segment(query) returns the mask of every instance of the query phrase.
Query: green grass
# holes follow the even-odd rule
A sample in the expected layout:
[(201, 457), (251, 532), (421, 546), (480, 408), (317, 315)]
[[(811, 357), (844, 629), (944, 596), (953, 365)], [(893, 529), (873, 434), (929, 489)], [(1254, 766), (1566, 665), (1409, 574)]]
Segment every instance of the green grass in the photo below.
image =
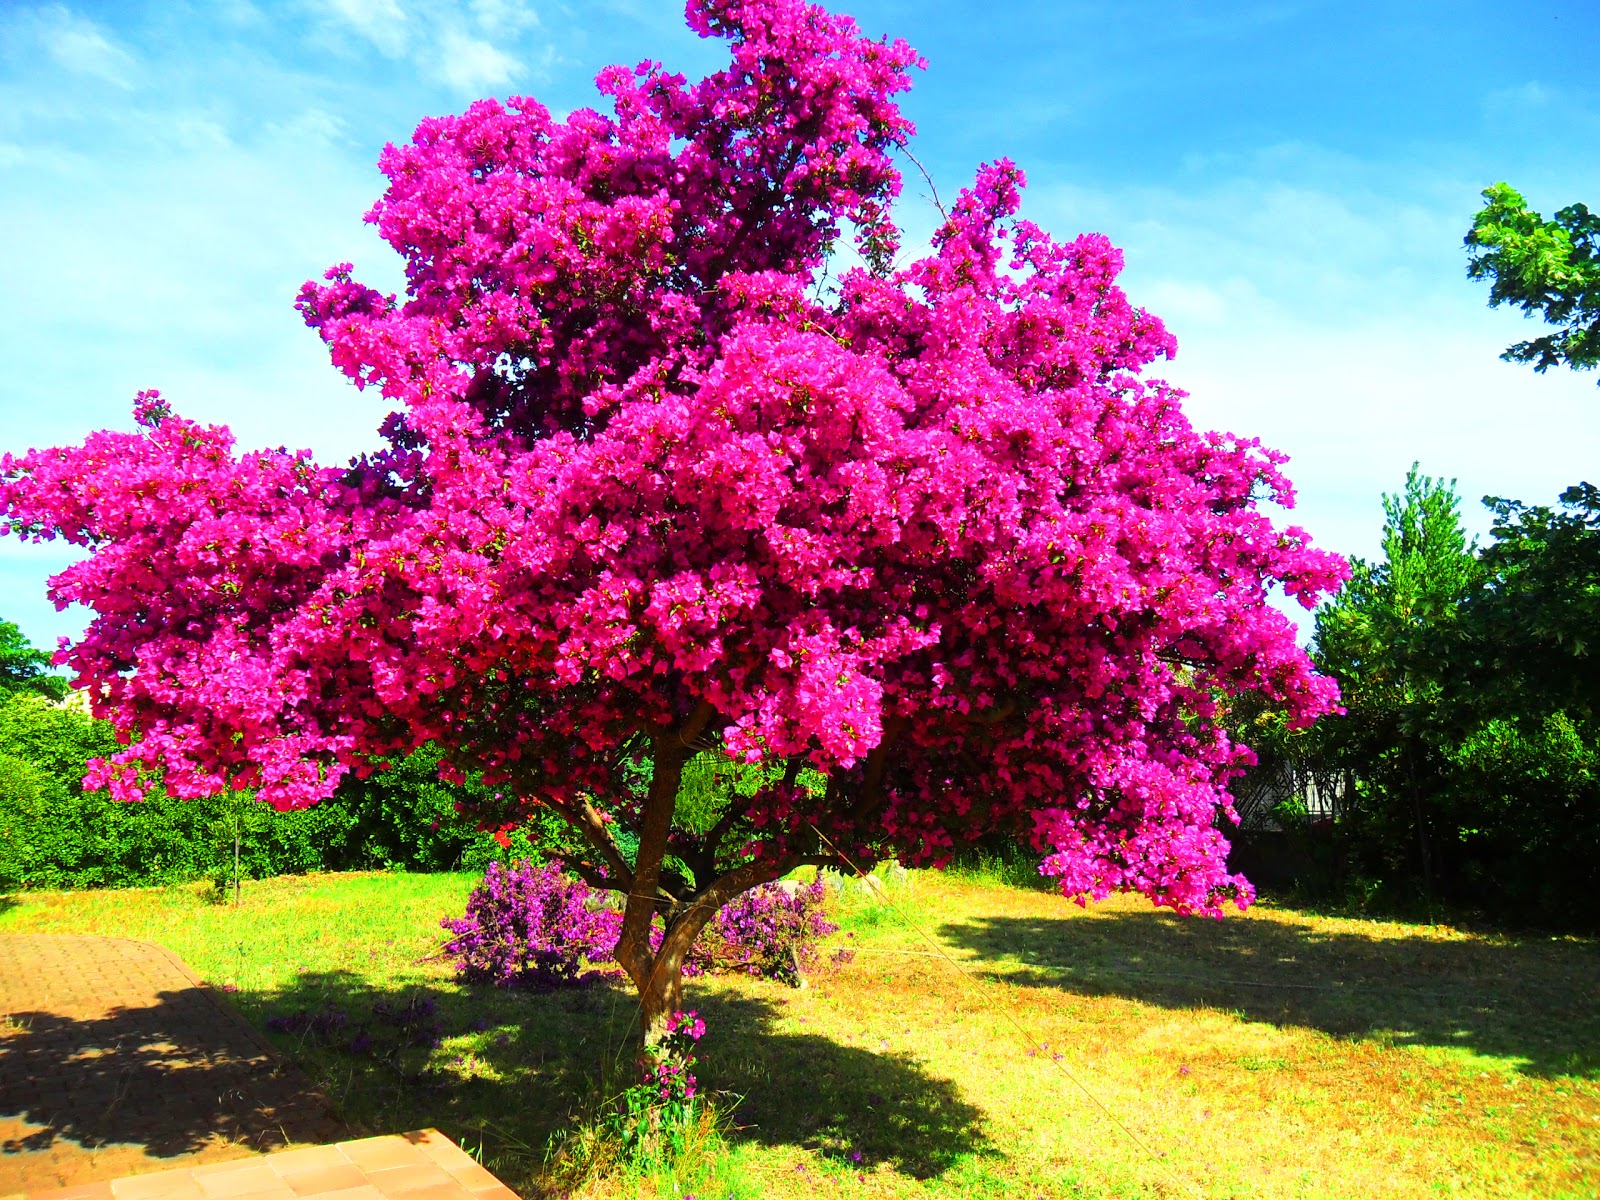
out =
[[(1001, 864), (946, 875), (915, 874), (881, 898), (852, 887), (834, 902), (843, 929), (831, 941), (856, 955), (800, 990), (748, 978), (690, 981), (688, 1001), (707, 1017), (700, 1080), (719, 1090), (729, 1128), (674, 1171), (614, 1173), (573, 1193), (592, 1197), (1038, 1197), (1593, 1197), (1600, 1189), (1600, 948), (1593, 940), (1479, 936), (1441, 928), (1313, 916), (1265, 905), (1221, 922), (1175, 918), (1130, 898), (1080, 910)], [(0, 932), (99, 933), (162, 942), (207, 979), (230, 988), (251, 1020), (333, 1005), (359, 1027), (377, 1004), (431, 998), (446, 1036), (437, 1048), (398, 1045), (381, 1034), (372, 1052), (356, 1055), (305, 1036), (272, 1036), (319, 1081), (357, 1133), (438, 1126), (525, 1194), (538, 1191), (549, 1136), (592, 1110), (603, 1093), (602, 1063), (628, 1057), (633, 997), (614, 982), (542, 997), (461, 988), (439, 962), (418, 962), (440, 943), (439, 917), (461, 912), (472, 877), (369, 874), (278, 879), (247, 885), (240, 910), (208, 903), (197, 889), (20, 894), (0, 903)]]

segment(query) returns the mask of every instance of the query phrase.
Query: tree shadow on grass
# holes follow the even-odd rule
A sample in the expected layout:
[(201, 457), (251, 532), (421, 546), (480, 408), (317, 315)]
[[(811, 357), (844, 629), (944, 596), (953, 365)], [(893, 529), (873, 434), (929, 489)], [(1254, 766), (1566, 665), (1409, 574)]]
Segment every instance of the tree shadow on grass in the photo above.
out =
[(1318, 1029), (1330, 1034), (1416, 1046), (1452, 1047), (1507, 1060), (1530, 1076), (1600, 1076), (1600, 943), (1577, 939), (1493, 939), (1445, 940), (1422, 936), (1376, 938), (1281, 920), (1185, 918), (1163, 912), (1107, 912), (1049, 918), (992, 917), (944, 925), (941, 936), (989, 961), (995, 976), (1023, 986), (1053, 987), (1085, 995), (1117, 996), (1174, 1009), (1204, 1005), (1229, 1009), (1250, 1020)]
[[(331, 1096), (340, 1115), (359, 1133), (386, 1133), (435, 1126), (459, 1142), (484, 1147), (485, 1163), (514, 1186), (531, 1187), (552, 1133), (597, 1112), (604, 1100), (630, 1082), (636, 1002), (630, 989), (606, 978), (579, 988), (543, 994), (463, 987), (444, 980), (421, 987), (387, 992), (350, 973), (303, 974), (288, 990), (248, 998), (246, 1005), (288, 1055), (306, 1068)], [(911, 1059), (844, 1046), (820, 1036), (777, 1031), (778, 1004), (710, 984), (694, 984), (688, 1000), (708, 1022), (697, 1071), (702, 1087), (739, 1094), (730, 1141), (802, 1147), (865, 1164), (887, 1163), (903, 1174), (923, 1179), (939, 1175), (966, 1154), (990, 1152), (980, 1132), (981, 1115), (950, 1081), (931, 1075)]]
[(252, 1031), (201, 986), (158, 992), (152, 1004), (118, 1008), (102, 1016), (84, 1018), (51, 1011), (11, 1011), (0, 1028), (0, 1117), (11, 1133), (0, 1145), (0, 1165), (13, 1155), (44, 1154), (63, 1139), (91, 1150), (110, 1146), (137, 1147), (154, 1158), (176, 1157), (232, 1141), (267, 1151), (293, 1141), (326, 1141), (343, 1133), (301, 1073), (286, 1069)]
[(722, 991), (696, 999), (716, 1039), (707, 1039), (702, 1074), (713, 1084), (743, 1094), (734, 1114), (738, 1140), (803, 1147), (869, 1167), (884, 1161), (901, 1174), (925, 1180), (942, 1174), (964, 1156), (997, 1154), (979, 1131), (983, 1113), (964, 1099), (952, 1082), (930, 1074), (910, 1056), (845, 1046), (818, 1035), (774, 1031), (777, 1006), (760, 998)]

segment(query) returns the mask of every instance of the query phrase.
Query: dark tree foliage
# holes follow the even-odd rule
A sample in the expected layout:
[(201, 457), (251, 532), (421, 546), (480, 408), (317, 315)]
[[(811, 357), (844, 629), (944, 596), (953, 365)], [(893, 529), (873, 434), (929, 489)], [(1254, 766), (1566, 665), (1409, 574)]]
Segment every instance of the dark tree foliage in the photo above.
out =
[(1565, 490), (1556, 506), (1533, 506), (1497, 498), (1485, 499), (1495, 515), (1494, 542), (1483, 554), (1484, 584), (1471, 598), (1468, 609), (1475, 640), (1473, 687), (1495, 691), (1501, 704), (1531, 713), (1565, 711), (1587, 722), (1600, 717), (1600, 535), (1600, 489), (1585, 482)]
[(1338, 677), (1347, 716), (1328, 722), (1320, 751), (1349, 772), (1356, 788), (1347, 831), (1362, 850), (1360, 866), (1384, 879), (1418, 879), (1429, 896), (1437, 890), (1444, 819), (1434, 782), (1446, 774), (1450, 740), (1443, 704), (1442, 659), (1461, 601), (1471, 586), (1478, 567), (1460, 521), (1460, 500), (1451, 484), (1420, 474), (1414, 464), (1401, 494), (1383, 496), (1385, 518), (1380, 561), (1352, 560), (1352, 578), (1340, 594), (1317, 614), (1314, 654), (1321, 670)]
[(439, 756), (435, 748), (423, 746), (386, 773), (365, 781), (350, 779), (331, 800), (310, 809), (279, 813), (239, 791), (186, 802), (154, 786), (141, 803), (124, 803), (82, 787), (86, 763), (117, 748), (111, 726), (74, 707), (54, 705), (41, 696), (19, 693), (0, 698), (0, 890), (15, 887), (75, 888), (161, 885), (209, 877), (220, 882), (233, 872), (233, 832), (242, 834), (240, 869), (244, 879), (319, 870), (378, 869), (415, 870), (478, 870), (497, 857), (525, 858), (533, 850), (524, 831), (513, 832), (504, 848), (456, 813), (456, 806), (480, 797), (474, 783), (444, 784), (437, 779)]

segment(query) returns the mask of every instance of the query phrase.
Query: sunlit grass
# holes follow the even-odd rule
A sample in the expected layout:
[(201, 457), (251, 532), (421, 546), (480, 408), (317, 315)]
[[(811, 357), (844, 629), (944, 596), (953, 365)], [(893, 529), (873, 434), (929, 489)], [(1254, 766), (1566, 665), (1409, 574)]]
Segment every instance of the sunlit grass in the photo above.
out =
[[(852, 886), (833, 902), (843, 929), (831, 942), (856, 951), (853, 961), (799, 989), (749, 979), (692, 981), (688, 998), (708, 1019), (700, 1078), (721, 1091), (733, 1129), (674, 1173), (654, 1171), (590, 1181), (578, 1196), (806, 1197), (1591, 1197), (1600, 1193), (1600, 950), (1590, 939), (1490, 938), (1441, 928), (1310, 916), (1265, 906), (1221, 922), (1175, 918), (1128, 898), (1082, 910), (1045, 891), (996, 882), (996, 870), (945, 876), (917, 874), (882, 897)], [(240, 910), (209, 904), (195, 889), (20, 895), (0, 919), (0, 932), (89, 932), (161, 942), (206, 978), (232, 988), (251, 1019), (333, 1003), (359, 1023), (377, 1001), (424, 993), (438, 1003), (443, 1043), (367, 1056), (275, 1034), (320, 1081), (358, 1133), (435, 1125), (473, 1149), (516, 1188), (534, 1189), (549, 1135), (602, 1096), (601, 1063), (626, 1056), (632, 997), (611, 983), (545, 997), (465, 990), (426, 955), (440, 942), (439, 916), (460, 912), (474, 880), (465, 876), (341, 875), (247, 884)]]

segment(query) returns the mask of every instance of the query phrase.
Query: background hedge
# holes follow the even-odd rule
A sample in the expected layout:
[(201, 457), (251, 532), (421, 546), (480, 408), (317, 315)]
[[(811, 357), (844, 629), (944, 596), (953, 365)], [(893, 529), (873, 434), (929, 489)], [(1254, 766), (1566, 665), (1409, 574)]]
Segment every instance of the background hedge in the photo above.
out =
[(0, 887), (70, 888), (160, 885), (210, 877), (219, 881), (232, 876), (234, 831), (241, 833), (240, 873), (247, 878), (320, 870), (397, 869), (416, 871), (481, 870), (490, 862), (534, 856), (526, 839), (514, 834), (508, 850), (456, 814), (455, 804), (474, 795), (474, 785), (444, 785), (437, 778), (438, 755), (425, 747), (365, 781), (349, 778), (334, 797), (309, 809), (282, 814), (258, 803), (247, 793), (180, 802), (156, 787), (143, 803), (121, 803), (102, 792), (83, 792), (82, 779), (87, 760), (117, 749), (109, 726), (72, 707), (58, 707), (42, 695), (18, 692), (0, 697)]

